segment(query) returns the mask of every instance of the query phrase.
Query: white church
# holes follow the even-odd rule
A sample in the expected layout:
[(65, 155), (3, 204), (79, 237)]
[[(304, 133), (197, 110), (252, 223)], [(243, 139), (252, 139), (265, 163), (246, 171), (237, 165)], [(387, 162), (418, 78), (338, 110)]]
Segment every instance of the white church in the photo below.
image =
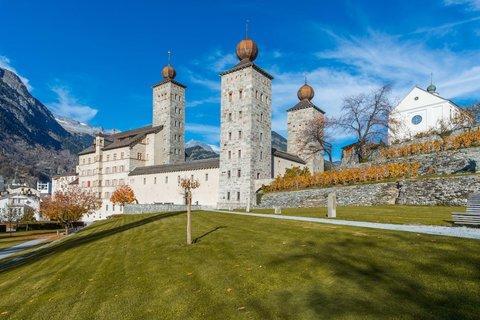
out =
[[(254, 206), (257, 200), (257, 192), (263, 184), (268, 184), (274, 177), (284, 174), (287, 167), (309, 167), (312, 173), (324, 171), (323, 154), (305, 156), (298, 147), (303, 126), (310, 117), (324, 117), (324, 111), (312, 103), (314, 89), (306, 83), (297, 91), (299, 102), (288, 110), (288, 141), (287, 151), (272, 149), (271, 136), (272, 92), (271, 85), (273, 77), (254, 62), (258, 54), (258, 48), (253, 40), (246, 38), (237, 44), (236, 51), (239, 62), (230, 69), (221, 73), (220, 140), (220, 158), (185, 162), (185, 96), (186, 86), (176, 80), (176, 70), (169, 64), (163, 68), (161, 81), (153, 86), (153, 110), (152, 124), (141, 128), (113, 134), (98, 134), (95, 138), (93, 145), (79, 153), (79, 161), (76, 170), (76, 179), (72, 183), (91, 190), (102, 199), (102, 207), (87, 219), (93, 220), (102, 219), (122, 212), (122, 208), (111, 203), (109, 198), (119, 185), (131, 185), (139, 204), (164, 203), (185, 204), (179, 183), (182, 178), (192, 178), (200, 181), (200, 188), (193, 190), (193, 203), (214, 208), (234, 208)], [(61, 186), (60, 180), (55, 185)]]
[(404, 97), (394, 109), (390, 115), (390, 120), (394, 125), (394, 130), (389, 130), (389, 143), (398, 142), (411, 139), (436, 127), (442, 122), (448, 125), (458, 113), (460, 109), (455, 103), (450, 100), (441, 97), (437, 92), (435, 85), (430, 84), (426, 90), (416, 86)]

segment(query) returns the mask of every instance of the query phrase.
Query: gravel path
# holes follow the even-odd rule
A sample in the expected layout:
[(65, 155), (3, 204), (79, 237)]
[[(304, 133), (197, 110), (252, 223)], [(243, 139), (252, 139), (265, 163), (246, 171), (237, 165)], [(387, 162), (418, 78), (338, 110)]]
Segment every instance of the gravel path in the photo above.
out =
[(8, 248), (0, 250), (0, 260), (7, 257), (19, 252), (37, 245), (42, 243), (48, 240), (48, 238), (39, 238), (41, 239), (36, 239), (24, 242)]
[(310, 222), (338, 225), (370, 228), (387, 230), (400, 231), (425, 234), (445, 236), (474, 239), (480, 240), (480, 228), (456, 227), (435, 226), (395, 224), (355, 221), (308, 217), (265, 214), (247, 213), (216, 210), (208, 210), (208, 211), (239, 215), (285, 220), (303, 221)]

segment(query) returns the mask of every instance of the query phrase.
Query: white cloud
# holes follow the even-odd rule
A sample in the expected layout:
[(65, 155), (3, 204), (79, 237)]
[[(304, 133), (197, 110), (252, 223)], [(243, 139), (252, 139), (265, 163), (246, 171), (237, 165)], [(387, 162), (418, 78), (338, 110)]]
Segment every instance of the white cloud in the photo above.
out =
[(444, 0), (444, 4), (448, 6), (455, 5), (463, 5), (472, 10), (480, 10), (480, 0)]
[(77, 99), (71, 95), (68, 89), (64, 87), (55, 87), (51, 89), (57, 94), (57, 102), (52, 102), (47, 104), (52, 112), (58, 115), (82, 122), (87, 122), (93, 118), (97, 114), (98, 110), (89, 106), (80, 104)]
[(220, 97), (218, 96), (213, 96), (202, 99), (194, 100), (190, 102), (187, 102), (187, 107), (194, 107), (205, 104), (212, 103), (219, 103), (220, 101)]
[(33, 89), (29, 82), (29, 79), (26, 78), (21, 75), (20, 74), (11, 64), (11, 63), (10, 59), (5, 56), (0, 56), (0, 67), (6, 69), (15, 73), (21, 80), (30, 92)]
[(214, 144), (214, 145), (219, 143), (220, 133), (220, 129), (218, 126), (201, 124), (191, 123), (187, 123), (186, 126), (186, 131), (192, 133), (198, 134), (198, 135), (202, 136), (203, 140), (210, 144)]

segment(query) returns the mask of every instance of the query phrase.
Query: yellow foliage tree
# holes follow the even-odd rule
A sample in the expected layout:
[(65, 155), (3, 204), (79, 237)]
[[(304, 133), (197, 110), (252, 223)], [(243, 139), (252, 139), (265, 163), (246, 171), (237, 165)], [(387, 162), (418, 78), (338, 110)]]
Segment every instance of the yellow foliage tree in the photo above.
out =
[(110, 201), (114, 204), (118, 204), (122, 206), (122, 207), (126, 204), (136, 202), (136, 198), (134, 192), (129, 185), (122, 185), (117, 188), (113, 193), (110, 198)]

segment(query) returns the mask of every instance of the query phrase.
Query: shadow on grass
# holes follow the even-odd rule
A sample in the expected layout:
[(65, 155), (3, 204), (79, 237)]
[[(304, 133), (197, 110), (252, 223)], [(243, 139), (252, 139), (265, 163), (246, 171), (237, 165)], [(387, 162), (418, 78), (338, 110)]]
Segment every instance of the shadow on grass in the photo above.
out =
[[(480, 299), (478, 295), (472, 293), (472, 286), (467, 290), (463, 290), (460, 283), (478, 283), (480, 275), (479, 269), (480, 257), (465, 255), (460, 251), (446, 251), (438, 250), (438, 254), (426, 259), (415, 255), (409, 256), (402, 255), (401, 250), (373, 241), (358, 241), (340, 240), (319, 245), (310, 242), (308, 252), (286, 253), (271, 259), (267, 266), (275, 269), (282, 268), (298, 268), (298, 265), (306, 265), (314, 269), (325, 269), (332, 273), (331, 280), (334, 284), (327, 285), (315, 277), (315, 273), (308, 273), (303, 276), (305, 282), (311, 283), (311, 288), (305, 293), (305, 305), (319, 318), (345, 318), (364, 317), (377, 319), (390, 318), (425, 319), (472, 319), (478, 316)], [(274, 295), (280, 318), (287, 318), (290, 313), (298, 307), (298, 296), (282, 290)], [(249, 301), (263, 318), (272, 317), (267, 308), (260, 300)], [(398, 261), (392, 262), (387, 256), (375, 258), (368, 254), (370, 250), (398, 254)]]
[(169, 217), (181, 214), (184, 212), (173, 212), (171, 213), (164, 213), (158, 214), (133, 222), (109, 229), (103, 230), (82, 235), (82, 231), (75, 236), (73, 235), (60, 242), (32, 252), (21, 255), (17, 255), (4, 263), (0, 264), (0, 274), (14, 267), (25, 265), (35, 262), (49, 255), (63, 252), (70, 249), (122, 232), (134, 228), (141, 226)]
[(193, 241), (193, 243), (199, 243), (201, 239), (214, 232), (220, 229), (225, 228), (228, 226), (219, 226), (205, 233), (200, 236), (195, 238)]

